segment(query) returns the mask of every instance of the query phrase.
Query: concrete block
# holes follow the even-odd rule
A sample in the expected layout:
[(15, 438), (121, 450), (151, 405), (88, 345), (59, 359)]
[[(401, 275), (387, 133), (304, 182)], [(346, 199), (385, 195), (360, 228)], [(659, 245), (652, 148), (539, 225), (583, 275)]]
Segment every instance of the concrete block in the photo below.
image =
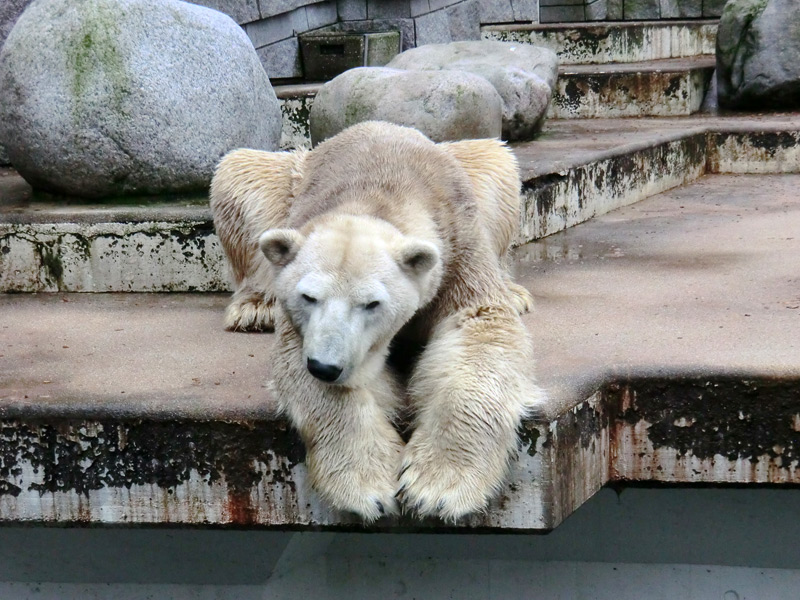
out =
[(585, 0), (540, 0), (540, 6), (544, 7), (557, 6), (585, 6)]
[(415, 17), (420, 15), (425, 14), (431, 11), (430, 6), (429, 0), (410, 0), (409, 6), (410, 10), (410, 16)]
[(316, 91), (305, 94), (298, 94), (292, 97), (280, 98), (283, 121), (280, 145), (280, 150), (311, 149), (311, 145), (309, 125), (309, 116)]
[(585, 6), (585, 17), (587, 21), (599, 21), (606, 20), (608, 12), (607, 0), (595, 0)]
[(703, 17), (717, 17), (721, 16), (722, 12), (727, 0), (703, 0)]
[(261, 17), (257, 0), (193, 0), (193, 3), (217, 10), (228, 15), (240, 24), (244, 24), (259, 20)]
[(437, 11), (415, 18), (416, 39), (416, 45), (420, 46), (428, 44), (445, 43), (452, 41), (450, 37), (449, 25), (447, 16), (444, 11)]
[(400, 52), (400, 35), (398, 31), (364, 33), (360, 34), (337, 31), (326, 31), (300, 36), (300, 46), (304, 67), (305, 77), (310, 80), (321, 81), (330, 80), (347, 70), (364, 66), (383, 66)]
[(301, 7), (319, 2), (321, 0), (259, 0), (261, 18), (269, 18), (289, 12)]
[(479, 6), (480, 8), (480, 24), (501, 23), (506, 23), (515, 21), (513, 8), (511, 0), (480, 0)]
[(624, 11), (623, 10), (623, 0), (607, 0), (607, 19), (613, 21), (619, 21), (623, 20)]
[(573, 22), (581, 22), (585, 20), (584, 6), (540, 6), (540, 23), (546, 23)]
[(404, 18), (411, 17), (409, 0), (367, 0), (367, 7), (368, 19)]
[(273, 17), (245, 25), (245, 31), (256, 48), (262, 47), (307, 31), (309, 27), (305, 7)]
[(309, 5), (305, 8), (308, 24), (308, 29), (312, 30), (336, 23), (338, 19), (337, 6), (336, 0), (330, 0), (316, 4)]
[(405, 18), (403, 19), (381, 19), (371, 20), (349, 21), (341, 22), (335, 26), (336, 31), (366, 33), (380, 31), (398, 30), (401, 34), (401, 51), (416, 47), (417, 41), (415, 26), (415, 20), (411, 18)]
[(452, 5), (447, 8), (435, 11), (415, 18), (415, 24), (417, 40), (417, 45), (422, 45), (434, 43), (446, 43), (451, 41), (474, 40), (480, 39), (481, 6), (479, 0), (466, 0)]
[(365, 35), (366, 41), (366, 49), (365, 53), (366, 57), (365, 64), (372, 67), (384, 66), (392, 60), (400, 51), (401, 34), (397, 31), (384, 32), (370, 33)]
[(460, 0), (429, 0), (430, 10), (433, 11), (438, 10), (452, 6), (462, 1)]
[(511, 0), (514, 17), (514, 22), (539, 22), (539, 0)]
[(475, 40), (480, 40), (481, 35), (480, 30), (480, 8), (478, 0), (465, 0), (467, 1), (456, 4), (444, 10), (447, 16), (450, 33), (450, 38), (452, 41)]
[(558, 119), (642, 117), (649, 116), (672, 117), (691, 115), (699, 110), (714, 69), (714, 60), (705, 58), (688, 65), (679, 63), (671, 68), (664, 65), (650, 67), (646, 69), (635, 65), (630, 67), (617, 67), (612, 71), (603, 66), (589, 65), (573, 65), (560, 72), (548, 117)]
[(303, 75), (298, 39), (297, 37), (292, 37), (258, 49), (257, 54), (267, 74), (271, 79), (282, 78), (289, 78), (302, 77)]
[(624, 0), (624, 20), (658, 19), (661, 17), (660, 10), (660, 0)]
[[(674, 58), (687, 58), (715, 54), (717, 24), (713, 22), (698, 20), (692, 21), (658, 21), (647, 24), (637, 23), (627, 23), (623, 26), (615, 23), (596, 23), (590, 27), (583, 27), (584, 36), (575, 35), (575, 29), (570, 27), (554, 27), (542, 28), (532, 24), (528, 26), (514, 25), (487, 26), (483, 28), (484, 39), (536, 45), (551, 49), (557, 53), (562, 65), (622, 63), (638, 62)], [(590, 35), (595, 42), (590, 45), (585, 42)]]
[(367, 18), (367, 4), (366, 0), (337, 0), (338, 14), (339, 19), (343, 21), (358, 20), (363, 20)]
[(697, 18), (702, 16), (702, 0), (660, 0), (660, 10), (662, 19), (673, 18)]

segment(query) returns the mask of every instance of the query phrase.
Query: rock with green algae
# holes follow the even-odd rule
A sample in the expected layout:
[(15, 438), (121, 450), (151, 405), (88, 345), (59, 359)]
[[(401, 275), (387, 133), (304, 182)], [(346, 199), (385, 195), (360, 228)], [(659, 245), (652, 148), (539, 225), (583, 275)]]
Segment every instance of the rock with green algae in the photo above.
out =
[(501, 133), (502, 99), (494, 88), (486, 79), (469, 73), (452, 71), (406, 71), (381, 67), (362, 67), (347, 71), (325, 84), (317, 94), (310, 112), (311, 143), (316, 144), (357, 123), (372, 120), (380, 120), (415, 128), (436, 142), (466, 139), (499, 137)]
[(532, 139), (543, 125), (558, 74), (558, 59), (555, 53), (548, 49), (525, 44), (497, 41), (461, 41), (443, 44), (431, 44), (408, 50), (398, 55), (388, 63), (387, 67), (409, 70), (443, 70), (467, 72), (483, 77), (493, 85), (503, 100), (503, 119), (502, 136), (504, 140), (515, 141)]
[(54, 193), (91, 198), (141, 194), (179, 193), (205, 189), (220, 157), (235, 147), (277, 150), (281, 123), (280, 105), (249, 39), (233, 20), (217, 11), (175, 0), (35, 0), (17, 21), (0, 54), (0, 136), (15, 167), (34, 187)]
[(726, 108), (759, 110), (767, 108), (800, 109), (800, 3), (796, 0), (732, 0), (726, 4), (719, 24), (717, 42), (717, 77), (719, 106)]

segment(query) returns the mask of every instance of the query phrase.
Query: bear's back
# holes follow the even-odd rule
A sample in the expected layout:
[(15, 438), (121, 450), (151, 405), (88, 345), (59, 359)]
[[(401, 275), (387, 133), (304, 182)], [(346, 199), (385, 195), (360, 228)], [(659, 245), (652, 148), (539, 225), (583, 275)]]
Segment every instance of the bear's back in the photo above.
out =
[(405, 233), (414, 235), (423, 218), (433, 221), (438, 231), (447, 231), (450, 237), (454, 228), (461, 229), (475, 218), (476, 210), (474, 194), (466, 174), (455, 158), (415, 130), (382, 122), (367, 122), (352, 127), (321, 144), (307, 155), (300, 184), (297, 189), (288, 220), (289, 227), (301, 228), (320, 216), (337, 212), (357, 213), (386, 220)]

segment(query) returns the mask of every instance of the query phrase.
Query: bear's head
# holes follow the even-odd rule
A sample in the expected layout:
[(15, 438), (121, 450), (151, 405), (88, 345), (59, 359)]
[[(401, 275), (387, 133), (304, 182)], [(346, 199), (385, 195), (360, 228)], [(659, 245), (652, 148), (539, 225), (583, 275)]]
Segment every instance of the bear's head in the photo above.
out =
[(356, 386), (374, 376), (375, 371), (382, 368), (391, 340), (418, 310), (433, 299), (441, 282), (442, 270), (439, 249), (432, 243), (406, 236), (386, 221), (366, 216), (335, 215), (317, 224), (304, 234), (294, 229), (275, 229), (264, 232), (259, 239), (260, 248), (275, 269), (274, 292), (286, 315), (303, 340), (303, 358), (310, 374), (329, 384)]

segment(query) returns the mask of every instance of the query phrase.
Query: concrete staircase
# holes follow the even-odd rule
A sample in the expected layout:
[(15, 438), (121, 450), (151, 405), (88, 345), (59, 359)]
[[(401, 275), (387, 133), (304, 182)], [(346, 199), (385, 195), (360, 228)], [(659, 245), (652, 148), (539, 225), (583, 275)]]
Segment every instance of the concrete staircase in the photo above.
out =
[[(468, 518), (454, 528), (518, 531), (551, 530), (608, 482), (800, 484), (800, 300), (796, 271), (800, 211), (795, 192), (800, 181), (800, 115), (695, 115), (712, 68), (713, 22), (673, 23), (485, 28), (484, 36), (552, 44), (566, 60), (551, 119), (540, 139), (513, 147), (523, 174), (522, 213), (514, 263), (518, 279), (536, 295), (536, 312), (525, 317), (539, 352), (537, 372), (552, 401), (546, 412), (523, 424), (521, 450), (508, 487), (487, 513)], [(204, 198), (129, 200), (113, 204), (58, 203), (34, 193), (14, 170), (0, 170), (0, 425), (0, 523), (231, 525), (286, 528), (361, 528), (353, 516), (330, 511), (307, 489), (302, 444), (275, 411), (267, 386), (271, 336), (222, 333), (220, 323), (227, 289), (226, 267)], [(282, 88), (286, 146), (307, 144), (307, 117), (315, 86)], [(375, 530), (452, 530), (451, 526), (404, 517), (375, 524)]]
[[(604, 118), (659, 116), (687, 116), (700, 110), (713, 73), (716, 30), (716, 20), (671, 21), (624, 23), (549, 25), (501, 25), (485, 26), (481, 32), (484, 39), (540, 45), (555, 50), (561, 61), (560, 73), (549, 114), (550, 119)], [(313, 99), (321, 84), (277, 86), (276, 92), (282, 103), (284, 122), (282, 148), (309, 147), (308, 116)]]

